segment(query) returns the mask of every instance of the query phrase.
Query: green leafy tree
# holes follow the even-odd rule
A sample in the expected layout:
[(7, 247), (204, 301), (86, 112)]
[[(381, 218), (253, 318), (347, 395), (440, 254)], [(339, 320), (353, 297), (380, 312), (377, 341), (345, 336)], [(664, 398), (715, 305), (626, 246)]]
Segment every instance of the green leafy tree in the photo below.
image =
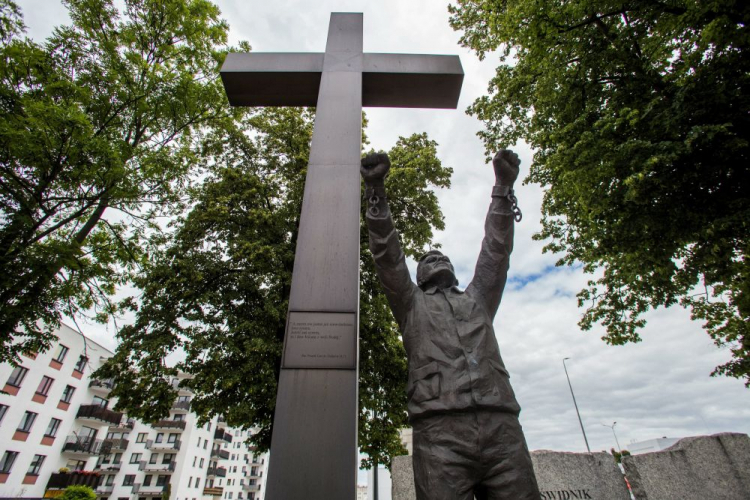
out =
[[(179, 383), (195, 392), (190, 408), (204, 419), (223, 413), (229, 425), (260, 430), (251, 440), (262, 450), (269, 447), (299, 219), (312, 131), (313, 111), (290, 108), (268, 108), (207, 135), (202, 153), (216, 160), (202, 185), (191, 191), (195, 204), (189, 212), (172, 224), (172, 233), (151, 256), (148, 266), (134, 281), (143, 294), (128, 303), (137, 313), (134, 323), (119, 330), (120, 343), (113, 358), (98, 372), (101, 377), (114, 378), (117, 407), (140, 419), (151, 421), (166, 417), (177, 394), (170, 382), (180, 371), (192, 376)], [(360, 449), (381, 463), (389, 463), (392, 456), (404, 453), (397, 431), (406, 425), (406, 358), (399, 334), (379, 284), (367, 245), (367, 233), (363, 225), (361, 232), (360, 412), (359, 417)], [(395, 220), (407, 254), (415, 256), (430, 246), (433, 230), (443, 228), (443, 218), (431, 187), (449, 187), (451, 169), (442, 166), (436, 155), (436, 144), (421, 133), (400, 140), (389, 153), (393, 163), (388, 188)], [(181, 360), (170, 362), (174, 353), (184, 353)]]
[(462, 31), (462, 44), (475, 50), (481, 59), (497, 48), (501, 63), (489, 87), (489, 94), (476, 100), (468, 110), (486, 123), (481, 134), (489, 152), (523, 138), (536, 150), (528, 180), (544, 186), (542, 230), (535, 238), (551, 240), (544, 250), (564, 253), (557, 265), (582, 263), (584, 271), (597, 274), (578, 295), (579, 306), (587, 308), (579, 325), (585, 330), (600, 322), (606, 329), (605, 341), (614, 345), (640, 341), (638, 330), (646, 324), (642, 314), (652, 308), (682, 304), (699, 320), (717, 345), (729, 347), (733, 358), (713, 372), (744, 379), (750, 386), (750, 169), (750, 56), (750, 3), (731, 0), (700, 1), (682, 0), (572, 0), (568, 1), (460, 0), (450, 8), (452, 27)]
[(0, 232), (0, 361), (16, 362), (20, 353), (47, 349), (63, 313), (73, 317), (91, 310), (100, 321), (115, 310), (108, 298), (145, 260), (145, 237), (158, 229), (157, 218), (180, 208), (188, 176), (203, 160), (196, 156), (196, 141), (202, 131), (230, 112), (217, 74), (229, 28), (209, 0), (124, 0), (122, 12), (115, 8), (113, 0), (64, 0), (72, 20), (71, 26), (58, 27), (43, 44), (21, 38), (23, 26), (18, 7), (10, 0), (1, 0), (0, 5)]
[(91, 488), (87, 486), (79, 485), (73, 485), (67, 487), (60, 498), (63, 500), (96, 500), (97, 497), (95, 491)]

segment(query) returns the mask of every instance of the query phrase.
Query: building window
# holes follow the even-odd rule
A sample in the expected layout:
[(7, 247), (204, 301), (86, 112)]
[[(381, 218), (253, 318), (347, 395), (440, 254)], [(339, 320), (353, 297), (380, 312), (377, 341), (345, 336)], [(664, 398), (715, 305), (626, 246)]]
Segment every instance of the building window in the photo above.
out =
[(167, 485), (169, 481), (168, 480), (169, 476), (165, 475), (159, 475), (156, 482), (156, 486), (165, 486)]
[(87, 462), (84, 460), (69, 460), (66, 465), (66, 469), (67, 468), (74, 471), (79, 471), (84, 470), (85, 467)]
[(45, 396), (47, 396), (50, 389), (54, 381), (55, 380), (47, 376), (43, 376), (41, 381), (35, 393)]
[(122, 457), (122, 453), (116, 453), (113, 458), (113, 464), (120, 464), (121, 462)]
[(37, 454), (32, 461), (28, 470), (27, 475), (39, 475), (41, 468), (46, 456)]
[(163, 441), (164, 433), (157, 433), (155, 440), (156, 443), (162, 443)]
[(172, 444), (177, 442), (179, 435), (178, 433), (170, 433), (168, 436), (168, 443), (172, 443)]
[(151, 464), (155, 464), (158, 462), (158, 458), (159, 454), (157, 453), (152, 453), (150, 457), (149, 462)]
[(147, 440), (148, 433), (139, 433), (136, 441), (138, 443), (145, 443)]
[(134, 453), (132, 454), (131, 455), (130, 461), (129, 463), (131, 464), (135, 464), (139, 462), (141, 458), (142, 453)]
[(113, 473), (112, 475), (108, 475), (106, 478), (106, 480), (105, 484), (108, 486), (114, 486), (114, 482), (115, 476)]
[(207, 449), (208, 440), (204, 440), (203, 449)]
[(93, 405), (95, 405), (99, 406), (103, 408), (107, 408), (108, 406), (109, 401), (106, 399), (102, 398), (98, 396), (94, 396), (92, 402)]
[(201, 443), (201, 439), (200, 437), (198, 438), (197, 447), (200, 448)]
[(75, 391), (75, 387), (68, 385), (67, 384), (62, 394), (61, 401), (61, 402), (68, 403), (72, 400), (73, 395)]
[(199, 468), (203, 468), (204, 464), (204, 458), (201, 458), (199, 464)]
[(197, 460), (197, 456), (195, 457), (194, 458), (193, 465), (191, 466), (195, 467), (196, 465)]
[(30, 432), (34, 422), (37, 416), (37, 413), (26, 411), (17, 430), (22, 432), (26, 432), (26, 433)]
[(124, 476), (123, 485), (124, 486), (132, 486), (134, 483), (135, 479), (135, 475), (129, 474)]
[(2, 421), (7, 411), (8, 407), (9, 406), (5, 405), (0, 404), (0, 424)]
[(69, 348), (61, 344), (59, 344), (56, 352), (53, 358), (55, 362), (56, 361), (62, 364), (69, 350)]
[(192, 483), (193, 477), (191, 477), (193, 476), (189, 477), (188, 488), (191, 488), (192, 487)]
[(83, 373), (86, 363), (87, 365), (88, 359), (84, 355), (80, 355), (78, 360), (74, 368), (77, 372)]
[(233, 492), (229, 492), (229, 494), (228, 499), (231, 500), (233, 496)]
[(185, 414), (175, 414), (173, 417), (173, 421), (185, 421)]
[(29, 370), (21, 366), (16, 366), (13, 370), (6, 384), (16, 387), (20, 387), (25, 377)]
[(174, 454), (169, 453), (165, 453), (162, 460), (162, 464), (170, 464), (172, 461), (174, 457)]
[(46, 430), (44, 435), (50, 437), (55, 437), (58, 431), (59, 427), (61, 423), (61, 420), (56, 418), (51, 418), (50, 422), (47, 429)]
[(196, 479), (195, 488), (199, 488), (200, 484), (200, 477), (197, 477)]
[(6, 473), (4, 474), (10, 473), (14, 463), (18, 455), (18, 452), (12, 451), (6, 451), (0, 461), (0, 473)]
[(143, 482), (143, 486), (150, 486), (151, 484), (152, 479), (153, 475), (146, 475), (144, 478)]

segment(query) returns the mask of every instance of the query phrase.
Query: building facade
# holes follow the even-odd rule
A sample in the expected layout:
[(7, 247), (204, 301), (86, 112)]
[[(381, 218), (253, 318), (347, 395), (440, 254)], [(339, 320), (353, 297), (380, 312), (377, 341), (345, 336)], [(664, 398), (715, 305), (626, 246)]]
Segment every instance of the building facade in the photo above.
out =
[(111, 409), (114, 404), (108, 397), (113, 385), (109, 381), (93, 379), (90, 375), (114, 353), (64, 325), (58, 332), (58, 343), (47, 352), (22, 357), (21, 366), (0, 365), (0, 384), (4, 384), (0, 398), (0, 497), (29, 498), (53, 498), (60, 495), (68, 485), (81, 484), (94, 488), (99, 498), (114, 500), (145, 500), (163, 496), (166, 490), (171, 500), (256, 500), (263, 499), (268, 456), (257, 454), (245, 444), (249, 432), (230, 428), (218, 417), (199, 428), (196, 415), (190, 411), (191, 392), (179, 387), (179, 379), (171, 380), (180, 393), (168, 418), (153, 425), (147, 425)]

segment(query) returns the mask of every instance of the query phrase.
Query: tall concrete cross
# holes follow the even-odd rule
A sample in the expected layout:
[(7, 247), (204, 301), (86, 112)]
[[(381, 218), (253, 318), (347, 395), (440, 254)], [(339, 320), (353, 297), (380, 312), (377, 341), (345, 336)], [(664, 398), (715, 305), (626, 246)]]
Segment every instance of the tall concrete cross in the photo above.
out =
[(220, 73), (232, 106), (316, 106), (316, 113), (294, 264), (282, 364), (278, 388), (266, 496), (267, 500), (355, 500), (358, 465), (357, 430), (358, 377), (360, 164), (363, 106), (456, 108), (464, 75), (458, 56), (387, 54), (363, 54), (363, 14), (332, 13), (325, 53), (229, 53)]

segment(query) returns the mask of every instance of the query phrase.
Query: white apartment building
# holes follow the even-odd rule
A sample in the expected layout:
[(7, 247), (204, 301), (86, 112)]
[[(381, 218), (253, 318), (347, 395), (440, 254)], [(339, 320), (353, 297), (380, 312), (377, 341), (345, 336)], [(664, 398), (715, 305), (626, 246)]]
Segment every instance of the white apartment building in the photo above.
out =
[[(150, 426), (109, 409), (114, 404), (107, 399), (112, 386), (110, 382), (91, 378), (91, 373), (114, 353), (64, 325), (58, 332), (58, 343), (48, 352), (22, 357), (21, 367), (0, 364), (0, 384), (4, 384), (0, 398), (0, 497), (28, 498), (33, 499), (58, 497), (68, 485), (82, 484), (94, 487), (100, 499), (121, 500), (146, 500), (161, 496), (168, 487), (171, 500), (258, 500), (264, 497), (268, 456), (255, 453), (244, 443), (249, 433), (227, 427), (220, 417), (201, 427), (196, 426), (197, 417), (190, 410), (191, 392), (181, 388), (168, 418)], [(171, 381), (177, 387), (180, 379)]]

